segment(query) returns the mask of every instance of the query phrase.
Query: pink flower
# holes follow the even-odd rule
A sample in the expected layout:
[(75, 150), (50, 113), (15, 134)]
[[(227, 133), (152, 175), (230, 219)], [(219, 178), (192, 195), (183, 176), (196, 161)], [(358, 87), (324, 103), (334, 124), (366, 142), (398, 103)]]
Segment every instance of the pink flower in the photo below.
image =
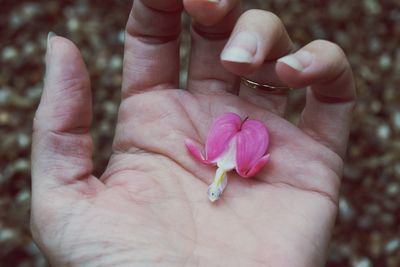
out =
[(246, 118), (243, 122), (240, 117), (234, 113), (225, 113), (218, 117), (213, 123), (208, 134), (205, 147), (205, 157), (201, 152), (200, 148), (190, 139), (185, 142), (187, 148), (194, 158), (201, 162), (206, 164), (217, 165), (218, 168), (213, 182), (208, 189), (208, 194), (209, 198), (212, 202), (218, 200), (227, 184), (227, 172), (235, 169), (239, 175), (246, 178), (253, 176), (262, 169), (269, 159), (269, 154), (266, 154), (269, 142), (269, 135), (267, 129), (261, 121)]

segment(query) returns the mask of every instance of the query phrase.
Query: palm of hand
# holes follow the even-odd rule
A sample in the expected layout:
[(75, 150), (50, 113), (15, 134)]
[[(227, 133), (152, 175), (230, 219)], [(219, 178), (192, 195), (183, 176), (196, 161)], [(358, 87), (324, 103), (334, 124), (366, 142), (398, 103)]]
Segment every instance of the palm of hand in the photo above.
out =
[[(77, 185), (84, 190), (84, 194), (59, 189), (52, 193), (52, 206), (58, 208), (57, 217), (47, 226), (47, 238), (56, 262), (83, 266), (95, 262), (112, 266), (195, 266), (316, 266), (321, 265), (336, 211), (335, 202), (339, 185), (338, 173), (341, 167), (341, 159), (332, 151), (312, 139), (295, 126), (274, 114), (250, 104), (233, 95), (201, 95), (179, 90), (166, 90), (139, 94), (124, 100), (121, 106), (114, 145), (115, 151), (105, 172), (100, 178), (104, 183), (92, 177)], [(227, 189), (220, 200), (212, 204), (207, 200), (206, 190), (215, 169), (197, 163), (186, 151), (184, 141), (187, 137), (204, 144), (209, 125), (215, 117), (226, 111), (233, 111), (240, 115), (263, 120), (271, 132), (271, 161), (254, 179), (244, 179), (231, 172)], [(48, 233), (57, 233), (50, 237)]]

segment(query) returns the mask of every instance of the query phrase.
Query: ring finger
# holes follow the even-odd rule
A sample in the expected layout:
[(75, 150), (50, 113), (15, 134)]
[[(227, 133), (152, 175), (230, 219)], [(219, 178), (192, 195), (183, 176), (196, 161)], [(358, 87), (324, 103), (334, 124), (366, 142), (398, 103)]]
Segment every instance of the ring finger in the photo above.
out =
[[(291, 52), (293, 48), (293, 44), (287, 33), (283, 24), (277, 16), (270, 12), (259, 10), (249, 10), (242, 15), (238, 21), (232, 33), (230, 38), (221, 54), (222, 63), (226, 69), (237, 75), (242, 76), (261, 84), (268, 84), (276, 86), (285, 86), (285, 84), (280, 80), (275, 71), (275, 60)], [(250, 102), (281, 115), (285, 110), (287, 98), (286, 95), (274, 95), (262, 90), (247, 87), (242, 85), (240, 89), (239, 95)]]

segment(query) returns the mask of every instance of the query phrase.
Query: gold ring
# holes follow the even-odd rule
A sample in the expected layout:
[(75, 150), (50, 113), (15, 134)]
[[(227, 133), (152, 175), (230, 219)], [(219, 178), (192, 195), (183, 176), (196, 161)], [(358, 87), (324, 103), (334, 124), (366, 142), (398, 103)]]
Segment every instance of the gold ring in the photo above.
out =
[(276, 94), (280, 95), (285, 94), (292, 89), (292, 88), (284, 86), (276, 86), (265, 84), (261, 84), (243, 77), (241, 77), (241, 83), (246, 86), (253, 89), (259, 89), (271, 94)]

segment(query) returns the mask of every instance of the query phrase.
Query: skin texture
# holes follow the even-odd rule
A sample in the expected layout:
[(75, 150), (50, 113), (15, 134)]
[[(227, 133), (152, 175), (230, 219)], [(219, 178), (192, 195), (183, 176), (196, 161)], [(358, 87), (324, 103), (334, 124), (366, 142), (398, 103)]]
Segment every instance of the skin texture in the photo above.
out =
[[(33, 237), (53, 266), (251, 266), (297, 267), (324, 266), (326, 252), (336, 214), (341, 175), (355, 93), (351, 72), (343, 52), (334, 44), (324, 41), (315, 41), (300, 49), (312, 53), (313, 61), (301, 72), (275, 60), (291, 52), (292, 44), (279, 19), (271, 13), (258, 10), (249, 11), (239, 17), (239, 2), (224, 0), (218, 3), (206, 1), (164, 1), (136, 0), (127, 25), (121, 103), (111, 159), (104, 174), (97, 178), (92, 176), (92, 142), (88, 132), (92, 119), (90, 84), (85, 66), (77, 48), (64, 37), (50, 38), (46, 59), (47, 70), (43, 95), (35, 117), (32, 154), (32, 203), (31, 226)], [(203, 148), (211, 122), (225, 111), (264, 121), (270, 132), (270, 163), (253, 179), (245, 179), (231, 173), (228, 186), (219, 202), (209, 203), (206, 192), (216, 169), (200, 164), (188, 154), (183, 141), (188, 138), (195, 140)], [(306, 106), (299, 125), (294, 125), (281, 117), (286, 107), (286, 96), (271, 95), (239, 85), (238, 75), (244, 75), (260, 82), (273, 82), (294, 87), (309, 86)], [(252, 31), (259, 43), (254, 62), (246, 64), (220, 60), (221, 51), (236, 33), (244, 29)], [(177, 89), (179, 70), (178, 58), (180, 13), (184, 7), (193, 18), (191, 55), (187, 90)]]

